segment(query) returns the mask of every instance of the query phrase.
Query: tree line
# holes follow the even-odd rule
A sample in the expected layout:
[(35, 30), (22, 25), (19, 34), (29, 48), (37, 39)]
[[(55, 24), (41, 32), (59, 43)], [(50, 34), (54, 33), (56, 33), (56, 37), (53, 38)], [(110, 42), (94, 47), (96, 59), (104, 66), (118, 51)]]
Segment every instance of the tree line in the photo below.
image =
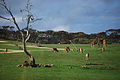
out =
[[(104, 32), (97, 33), (91, 34), (87, 34), (83, 32), (70, 33), (65, 31), (60, 31), (56, 32), (51, 30), (44, 31), (40, 31), (30, 28), (29, 30), (31, 35), (28, 41), (29, 42), (37, 43), (42, 44), (59, 44), (57, 43), (62, 44), (69, 44), (71, 43), (70, 41), (75, 44), (87, 44), (89, 43), (96, 38), (100, 38), (98, 39), (101, 40), (106, 39), (107, 41), (107, 43), (120, 43), (120, 29), (111, 29), (107, 30)], [(16, 30), (15, 31), (14, 26), (0, 26), (0, 39), (11, 40), (16, 40), (21, 41), (22, 37), (20, 33), (18, 33), (20, 32)], [(25, 33), (26, 33), (25, 29), (26, 30), (25, 28), (21, 30)]]

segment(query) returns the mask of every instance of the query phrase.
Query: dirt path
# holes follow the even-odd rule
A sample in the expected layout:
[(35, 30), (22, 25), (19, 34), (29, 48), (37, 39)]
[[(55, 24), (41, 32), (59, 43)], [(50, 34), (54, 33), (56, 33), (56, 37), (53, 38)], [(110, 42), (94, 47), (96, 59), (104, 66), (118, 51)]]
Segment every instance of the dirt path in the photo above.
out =
[[(35, 45), (28, 45), (27, 47), (39, 48), (50, 49), (48, 50), (28, 50), (29, 52), (32, 51), (52, 51), (53, 48), (45, 47), (39, 47)], [(12, 50), (10, 49), (6, 52), (4, 49), (0, 49), (1, 50), (3, 50), (3, 52), (0, 52), (1, 53), (14, 53), (25, 52), (22, 50)], [(3, 44), (5, 45), (16, 46), (13, 44)], [(64, 48), (56, 48), (59, 50), (64, 50)], [(0, 41), (1, 42), (8, 42), (6, 41)], [(21, 44), (20, 46), (22, 46)]]
[(8, 42), (6, 41), (0, 41), (1, 42)]
[[(40, 48), (52, 49), (51, 50), (54, 48), (45, 47), (41, 47), (35, 46), (26, 46), (29, 47)], [(64, 50), (64, 48), (56, 48), (59, 50)]]
[[(6, 52), (5, 50), (1, 49), (0, 50), (3, 50), (3, 52), (0, 52), (1, 53), (14, 53), (25, 52), (22, 50), (9, 50)], [(35, 51), (53, 51), (51, 50), (28, 50), (28, 52)]]
[(5, 51), (1, 52), (0, 53), (14, 53), (25, 52), (22, 50), (10, 50), (6, 52)]
[(40, 48), (52, 49), (53, 48), (45, 47), (39, 47), (34, 45), (32, 46), (26, 46), (29, 47)]
[[(5, 50), (1, 49), (0, 50), (3, 50), (3, 52), (0, 52), (1, 53), (14, 53), (25, 52), (22, 50), (10, 50), (10, 49), (6, 52)], [(51, 50), (28, 50), (29, 52), (34, 51), (52, 51), (52, 48), (43, 47), (41, 48), (46, 48)], [(57, 49), (60, 50), (65, 50), (63, 49)]]

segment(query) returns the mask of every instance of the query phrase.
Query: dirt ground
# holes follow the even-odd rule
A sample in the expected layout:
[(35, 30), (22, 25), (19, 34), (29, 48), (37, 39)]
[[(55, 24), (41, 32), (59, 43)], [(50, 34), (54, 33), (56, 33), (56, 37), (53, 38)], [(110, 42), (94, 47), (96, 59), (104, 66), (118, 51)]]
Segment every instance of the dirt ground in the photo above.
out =
[[(3, 52), (0, 52), (0, 53), (12, 53), (25, 52), (22, 50), (10, 50), (9, 48), (7, 52), (6, 51), (5, 49), (0, 49), (1, 50), (3, 50)], [(33, 45), (32, 46), (30, 45), (26, 46), (29, 47), (40, 48), (44, 48), (49, 49), (51, 50), (44, 50), (45, 51), (52, 51), (52, 48), (46, 47), (40, 47)], [(4, 44), (7, 45), (16, 46), (14, 44)], [(62, 48), (56, 48), (59, 50), (65, 50)], [(31, 51), (37, 51), (35, 50), (28, 50)], [(0, 41), (1, 42), (7, 42), (5, 41)], [(43, 50), (39, 50), (39, 51), (43, 51)]]
[(0, 41), (1, 42), (7, 42), (5, 41)]

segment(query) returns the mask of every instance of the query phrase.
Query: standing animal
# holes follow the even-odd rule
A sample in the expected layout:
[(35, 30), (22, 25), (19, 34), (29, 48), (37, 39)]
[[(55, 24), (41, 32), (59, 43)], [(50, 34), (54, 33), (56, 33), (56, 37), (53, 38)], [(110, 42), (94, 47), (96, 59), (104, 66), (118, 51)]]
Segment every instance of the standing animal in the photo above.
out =
[(67, 52), (71, 51), (70, 50), (70, 49), (71, 48), (67, 47), (63, 49)]
[(96, 39), (94, 39), (91, 43), (91, 47), (94, 47), (96, 43)]
[(101, 44), (101, 41), (98, 39), (97, 43), (98, 47), (99, 48)]
[(107, 41), (104, 39), (103, 42), (103, 47), (106, 48)]
[(55, 52), (59, 52), (57, 48), (53, 48), (54, 53)]
[(83, 49), (81, 48), (78, 49), (80, 53), (83, 53)]
[(89, 60), (89, 53), (86, 53), (85, 58), (87, 60)]
[(8, 48), (5, 48), (5, 52), (8, 52)]

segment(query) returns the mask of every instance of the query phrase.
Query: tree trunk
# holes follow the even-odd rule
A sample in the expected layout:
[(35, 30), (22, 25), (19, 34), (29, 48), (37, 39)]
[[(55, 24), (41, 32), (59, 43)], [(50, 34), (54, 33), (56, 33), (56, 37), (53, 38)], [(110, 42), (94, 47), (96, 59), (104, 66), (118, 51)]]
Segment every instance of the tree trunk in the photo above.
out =
[(31, 64), (34, 65), (35, 65), (35, 59), (27, 50), (25, 38), (26, 37), (22, 36), (23, 42), (22, 40), (23, 44), (23, 49), (26, 54), (29, 58)]

